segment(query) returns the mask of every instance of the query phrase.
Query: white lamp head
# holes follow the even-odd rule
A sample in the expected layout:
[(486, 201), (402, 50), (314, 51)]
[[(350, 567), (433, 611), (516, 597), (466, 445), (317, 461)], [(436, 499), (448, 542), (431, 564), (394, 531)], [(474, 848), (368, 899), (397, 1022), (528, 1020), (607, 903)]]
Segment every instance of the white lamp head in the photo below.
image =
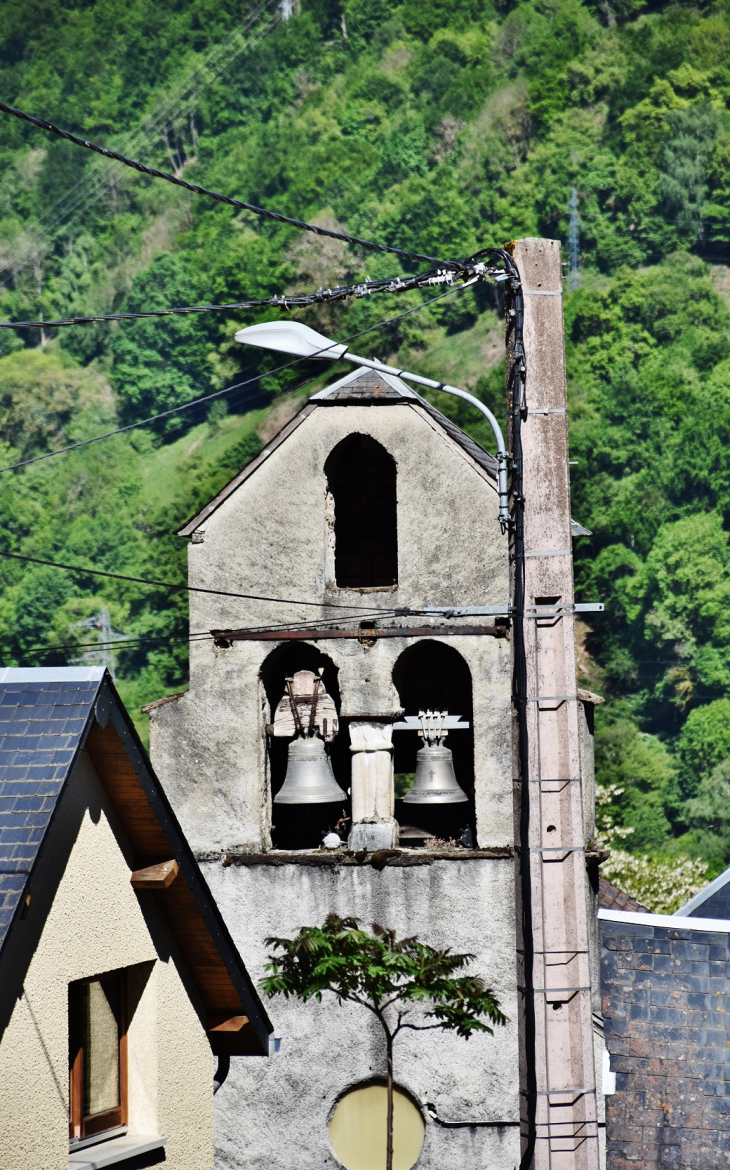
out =
[(234, 335), (237, 342), (291, 354), (301, 357), (318, 358), (326, 360), (336, 360), (342, 357), (347, 350), (347, 346), (333, 342), (302, 323), (294, 321), (277, 321), (258, 324), (240, 330)]

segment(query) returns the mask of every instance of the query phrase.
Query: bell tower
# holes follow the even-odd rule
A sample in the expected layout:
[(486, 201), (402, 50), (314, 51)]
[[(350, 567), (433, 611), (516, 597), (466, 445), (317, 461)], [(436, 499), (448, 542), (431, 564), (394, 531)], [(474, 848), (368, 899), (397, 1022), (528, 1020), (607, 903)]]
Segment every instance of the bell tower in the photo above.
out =
[[(418, 1137), (418, 1170), (505, 1170), (521, 1160), (520, 977), (516, 923), (509, 542), (499, 523), (498, 461), (394, 375), (358, 368), (317, 393), (246, 468), (180, 530), (189, 546), (190, 628), (211, 635), (191, 643), (189, 692), (152, 706), (151, 755), (247, 966), (256, 978), (265, 974), (267, 936), (292, 934), (334, 912), (473, 955), (473, 968), (495, 992), (509, 1023), (465, 1042), (451, 1034), (403, 1032), (395, 1075)], [(216, 1102), (221, 1162), (232, 1168), (277, 1165), (283, 1170), (320, 1170), (343, 1165), (331, 1118), (350, 1093), (377, 1084), (384, 1071), (382, 1040), (354, 1007), (277, 1003), (281, 1052), (260, 1069), (235, 1068)]]

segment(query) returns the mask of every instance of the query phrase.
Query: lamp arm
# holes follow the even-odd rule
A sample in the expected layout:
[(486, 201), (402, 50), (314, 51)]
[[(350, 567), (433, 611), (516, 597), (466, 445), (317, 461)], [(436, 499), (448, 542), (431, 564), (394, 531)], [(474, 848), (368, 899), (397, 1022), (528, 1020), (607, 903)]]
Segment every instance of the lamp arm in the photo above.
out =
[(499, 520), (503, 533), (507, 530), (510, 521), (508, 501), (508, 458), (501, 428), (493, 413), (479, 399), (462, 389), (393, 367), (384, 364), (380, 362), (346, 352), (342, 357), (354, 364), (367, 367), (377, 371), (391, 374), (408, 381), (447, 393), (466, 400), (482, 413), (492, 427), (497, 449), (499, 510)]

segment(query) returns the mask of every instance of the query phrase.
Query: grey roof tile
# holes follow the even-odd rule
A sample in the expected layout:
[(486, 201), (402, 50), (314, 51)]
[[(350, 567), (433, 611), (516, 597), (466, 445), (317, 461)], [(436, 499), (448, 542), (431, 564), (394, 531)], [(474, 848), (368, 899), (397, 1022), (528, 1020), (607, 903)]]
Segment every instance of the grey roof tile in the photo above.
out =
[(0, 946), (23, 897), (26, 881), (38, 854), (64, 782), (78, 750), (102, 680), (65, 678), (59, 681), (42, 678), (26, 681), (9, 680), (0, 682)]

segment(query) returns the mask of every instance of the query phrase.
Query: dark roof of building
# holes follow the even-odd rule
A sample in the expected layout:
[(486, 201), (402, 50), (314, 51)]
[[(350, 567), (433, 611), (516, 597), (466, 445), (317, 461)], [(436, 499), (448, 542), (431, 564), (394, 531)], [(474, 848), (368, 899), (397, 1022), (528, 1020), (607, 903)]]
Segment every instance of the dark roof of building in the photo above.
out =
[(639, 913), (652, 913), (647, 908), (604, 878), (599, 876), (598, 904), (600, 909), (609, 909), (627, 911)]
[(37, 865), (41, 862), (44, 842), (63, 791), (82, 748), (87, 751), (119, 819), (135, 856), (144, 866), (174, 858), (179, 864), (179, 875), (165, 891), (153, 893), (174, 936), (210, 1016), (247, 1016), (250, 1022), (240, 1033), (209, 1034), (213, 1047), (225, 1045), (227, 1051), (268, 1053), (271, 1024), (177, 821), (108, 674), (101, 668), (0, 669), (0, 954), (19, 913)]
[[(327, 387), (320, 395), (315, 395), (313, 399), (325, 402), (359, 402), (373, 400), (401, 400), (405, 397), (409, 398), (417, 396), (399, 380), (391, 377), (387, 378), (377, 371), (360, 368), (341, 379), (331, 387)], [(404, 394), (401, 387), (409, 392)]]
[(682, 907), (675, 912), (676, 916), (730, 920), (730, 868), (728, 868), (691, 899)]

